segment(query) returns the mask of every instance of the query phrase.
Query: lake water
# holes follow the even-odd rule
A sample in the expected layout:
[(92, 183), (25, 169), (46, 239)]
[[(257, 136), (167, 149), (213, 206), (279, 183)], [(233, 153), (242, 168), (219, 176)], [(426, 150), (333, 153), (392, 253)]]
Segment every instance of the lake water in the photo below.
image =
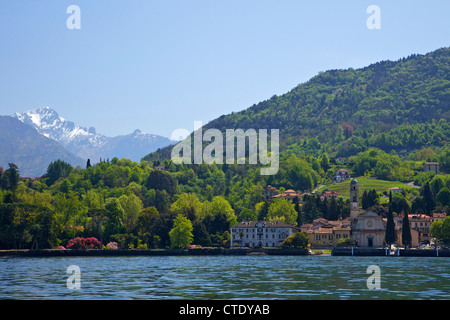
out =
[[(450, 258), (382, 257), (287, 256), (164, 256), (160, 257), (59, 257), (37, 258), (0, 258), (0, 299), (170, 299), (279, 299), (283, 300), (294, 299), (450, 299)], [(80, 267), (80, 290), (68, 289), (66, 280), (71, 276), (66, 271), (71, 264)], [(367, 273), (367, 268), (372, 265), (379, 266), (381, 289), (367, 289), (367, 279), (372, 275)]]

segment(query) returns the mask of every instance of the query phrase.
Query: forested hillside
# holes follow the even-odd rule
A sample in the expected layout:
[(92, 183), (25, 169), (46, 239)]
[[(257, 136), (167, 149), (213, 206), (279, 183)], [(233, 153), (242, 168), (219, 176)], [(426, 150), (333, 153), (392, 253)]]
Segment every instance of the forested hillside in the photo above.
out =
[[(336, 157), (346, 157), (373, 147), (379, 148), (387, 152), (407, 153), (423, 147), (440, 148), (447, 142), (449, 136), (450, 102), (450, 48), (443, 48), (425, 55), (412, 55), (397, 61), (382, 61), (361, 69), (331, 70), (321, 73), (287, 93), (256, 104), (243, 111), (222, 116), (205, 125), (203, 129), (216, 128), (223, 132), (227, 129), (262, 129), (280, 129), (281, 151), (293, 150), (297, 153), (318, 156), (324, 152)], [(166, 148), (144, 158), (145, 160), (166, 159), (170, 154)]]
[[(170, 160), (171, 148), (165, 148), (147, 156), (139, 163), (126, 159), (114, 158), (97, 164), (74, 168), (64, 161), (55, 161), (48, 167), (46, 175), (35, 181), (20, 180), (20, 167), (11, 164), (0, 172), (0, 249), (17, 248), (72, 246), (76, 237), (96, 237), (104, 245), (112, 241), (122, 248), (151, 248), (182, 247), (187, 244), (207, 246), (226, 246), (229, 239), (229, 229), (232, 224), (245, 220), (280, 220), (299, 225), (320, 217), (332, 220), (349, 217), (349, 202), (344, 197), (325, 202), (314, 190), (331, 182), (337, 169), (347, 169), (353, 177), (364, 177), (363, 181), (389, 181), (391, 185), (411, 185), (393, 197), (396, 212), (448, 212), (450, 205), (450, 149), (448, 141), (450, 134), (450, 49), (446, 48), (426, 55), (414, 55), (396, 62), (380, 62), (362, 69), (336, 70), (324, 72), (282, 96), (275, 96), (244, 111), (221, 117), (207, 124), (204, 128), (229, 129), (280, 129), (280, 164), (277, 174), (266, 176), (260, 174), (261, 164), (222, 164), (176, 165)], [(360, 193), (361, 203), (384, 216), (388, 210), (383, 205), (388, 194), (388, 183), (384, 189), (377, 182), (375, 190), (370, 190), (370, 199)], [(293, 200), (279, 199), (265, 202), (264, 189), (271, 184), (281, 193), (288, 189), (301, 193), (301, 197)], [(423, 169), (423, 161), (439, 162), (439, 174)]]

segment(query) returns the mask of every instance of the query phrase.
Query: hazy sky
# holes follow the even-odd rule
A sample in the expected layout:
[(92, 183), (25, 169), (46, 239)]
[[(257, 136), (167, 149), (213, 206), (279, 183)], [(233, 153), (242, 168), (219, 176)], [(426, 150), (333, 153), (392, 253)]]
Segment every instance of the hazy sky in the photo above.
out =
[[(283, 94), (322, 71), (340, 68), (359, 68), (381, 60), (396, 60), (414, 53), (422, 54), (450, 45), (450, 1), (444, 0), (415, 1), (411, 0), (366, 1), (362, 0), (318, 0), (312, 1), (290, 0), (127, 0), (51, 0), (31, 1), (1, 0), (0, 5), (0, 116), (46, 106), (54, 108), (61, 116), (83, 126), (96, 128), (97, 132), (111, 136), (130, 133), (136, 129), (169, 137), (176, 128), (193, 129), (193, 122), (197, 119), (206, 123), (220, 115), (242, 110), (275, 94)], [(371, 15), (365, 11), (372, 4), (380, 7), (381, 29), (369, 29), (365, 23)], [(66, 11), (71, 4), (80, 7), (80, 29), (69, 30), (65, 21), (72, 15)]]

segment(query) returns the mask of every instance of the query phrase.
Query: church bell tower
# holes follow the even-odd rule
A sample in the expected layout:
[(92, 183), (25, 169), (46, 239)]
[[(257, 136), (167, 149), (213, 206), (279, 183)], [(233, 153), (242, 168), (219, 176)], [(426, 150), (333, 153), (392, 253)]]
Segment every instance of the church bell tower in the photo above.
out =
[(359, 206), (359, 188), (358, 183), (356, 179), (352, 179), (350, 183), (350, 218), (352, 219), (357, 218), (360, 213)]

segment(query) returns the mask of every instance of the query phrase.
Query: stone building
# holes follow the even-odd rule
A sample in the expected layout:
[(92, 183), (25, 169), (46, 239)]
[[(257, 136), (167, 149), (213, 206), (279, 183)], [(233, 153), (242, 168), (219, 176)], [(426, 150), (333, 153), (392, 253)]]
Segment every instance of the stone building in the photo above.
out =
[(437, 162), (425, 162), (423, 165), (423, 170), (426, 171), (431, 171), (436, 173), (437, 175), (439, 172), (439, 163)]
[(351, 232), (351, 236), (355, 241), (357, 246), (364, 247), (382, 247), (385, 243), (385, 238), (386, 222), (376, 213), (369, 211), (361, 213), (361, 210), (359, 206), (359, 186), (357, 180), (353, 179), (350, 184), (350, 210)]
[(383, 220), (381, 216), (376, 213), (369, 211), (362, 213), (356, 218), (352, 220), (352, 228), (351, 226), (352, 237), (356, 242), (357, 246), (364, 247), (380, 247), (384, 246), (385, 240), (385, 234), (386, 224)]

